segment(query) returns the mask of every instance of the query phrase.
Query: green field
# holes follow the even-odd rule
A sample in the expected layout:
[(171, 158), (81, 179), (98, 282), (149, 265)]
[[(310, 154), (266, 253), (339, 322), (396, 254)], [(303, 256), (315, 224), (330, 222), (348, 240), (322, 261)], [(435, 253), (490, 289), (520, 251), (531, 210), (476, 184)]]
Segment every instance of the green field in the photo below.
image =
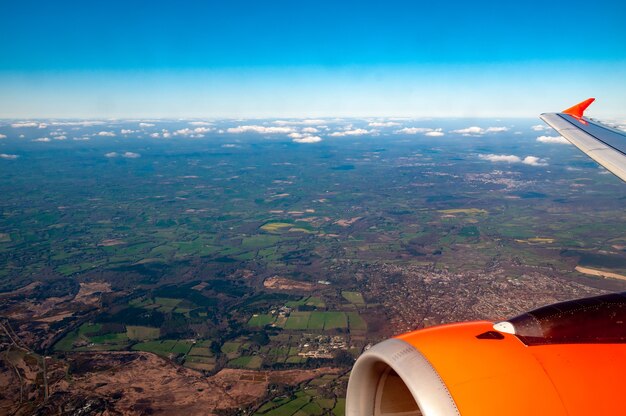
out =
[(127, 331), (127, 335), (129, 339), (136, 340), (151, 340), (156, 339), (160, 337), (160, 329), (151, 327), (143, 326), (133, 326), (129, 325), (126, 327)]
[(348, 326), (346, 315), (344, 312), (324, 312), (325, 315), (324, 330), (334, 329), (347, 328)]
[(290, 223), (278, 222), (270, 222), (272, 223), (267, 223), (260, 227), (260, 229), (269, 233), (279, 233), (284, 232), (291, 228), (294, 225)]
[(349, 302), (354, 304), (358, 306), (365, 306), (365, 302), (363, 297), (361, 293), (360, 292), (346, 291), (342, 291), (342, 296)]
[(356, 312), (347, 312), (346, 314), (348, 318), (348, 323), (351, 331), (352, 330), (359, 330), (366, 331), (367, 329), (367, 325), (364, 319)]
[(177, 342), (176, 340), (165, 340), (161, 341), (152, 341), (144, 342), (136, 344), (132, 347), (133, 350), (149, 352), (162, 356), (167, 357), (170, 353)]
[[(186, 367), (198, 370), (211, 371), (215, 368), (216, 361), (214, 357), (203, 356), (197, 355), (188, 355), (185, 360), (184, 365)], [(192, 349), (191, 353), (195, 349)]]
[[(301, 311), (294, 311), (289, 316), (285, 324), (284, 328), (288, 330), (322, 330), (343, 329), (348, 328), (348, 319), (345, 312), (335, 311), (320, 312), (320, 311), (305, 312)], [(356, 325), (362, 325), (360, 322)]]
[(262, 358), (258, 356), (243, 356), (232, 360), (227, 364), (231, 367), (239, 368), (256, 369), (260, 369), (262, 362)]
[(187, 354), (191, 356), (212, 357), (213, 355), (212, 351), (207, 347), (195, 345), (191, 349)]
[(260, 315), (252, 316), (248, 322), (248, 326), (255, 327), (263, 327), (267, 325), (271, 324), (275, 322), (276, 318), (274, 315), (268, 314), (258, 314)]
[(102, 329), (102, 324), (97, 324), (85, 323), (76, 330), (72, 331), (54, 345), (55, 351), (105, 351), (120, 350), (126, 348), (129, 340), (126, 333), (118, 333), (114, 332), (99, 334)]
[(319, 397), (317, 390), (300, 390), (292, 396), (276, 398), (266, 403), (258, 409), (254, 416), (316, 416), (326, 414), (336, 416), (345, 416), (345, 399), (326, 399)]
[(311, 313), (312, 312), (303, 312), (293, 311), (289, 316), (285, 324), (285, 329), (302, 330), (308, 329), (308, 323)]
[(316, 313), (311, 313), (307, 329), (318, 330), (320, 330), (324, 329), (325, 317), (325, 313), (320, 313), (314, 312)]
[(160, 297), (156, 297), (154, 301), (154, 303), (164, 306), (171, 307), (175, 307), (180, 303), (181, 303), (182, 299), (170, 298)]
[(312, 296), (301, 299), (297, 301), (289, 301), (284, 305), (291, 308), (297, 308), (300, 306), (310, 306), (314, 307), (318, 309), (322, 309), (326, 307), (325, 303), (320, 297)]

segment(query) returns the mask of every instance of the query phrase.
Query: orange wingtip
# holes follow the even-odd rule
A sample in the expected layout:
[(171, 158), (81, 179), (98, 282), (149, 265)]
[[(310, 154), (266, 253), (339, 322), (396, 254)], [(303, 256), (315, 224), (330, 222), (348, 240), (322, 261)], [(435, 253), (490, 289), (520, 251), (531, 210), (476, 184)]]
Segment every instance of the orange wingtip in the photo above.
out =
[(580, 119), (581, 118), (582, 118), (585, 110), (589, 107), (591, 103), (595, 101), (595, 98), (589, 98), (563, 111), (564, 114), (568, 114)]

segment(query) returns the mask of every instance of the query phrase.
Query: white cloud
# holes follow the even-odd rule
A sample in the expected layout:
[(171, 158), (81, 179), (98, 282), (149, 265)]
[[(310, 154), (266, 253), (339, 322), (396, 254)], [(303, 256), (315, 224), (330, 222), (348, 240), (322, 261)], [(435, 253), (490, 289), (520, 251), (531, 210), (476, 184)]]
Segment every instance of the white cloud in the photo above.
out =
[(536, 141), (543, 143), (550, 143), (567, 144), (571, 144), (568, 140), (563, 137), (559, 136), (541, 136), (537, 137)]
[(209, 122), (199, 121), (192, 121), (194, 122), (189, 122), (190, 125), (197, 126), (209, 126), (213, 124)]
[(139, 125), (139, 127), (153, 127), (156, 125), (151, 123), (140, 122)]
[(64, 135), (60, 135), (53, 138), (56, 140), (60, 140), (60, 141), (68, 139), (66, 138), (68, 137)]
[(341, 132), (335, 132), (329, 135), (332, 137), (336, 137), (355, 136), (359, 136), (369, 134), (372, 132), (364, 129), (358, 128), (356, 129), (343, 131)]
[(485, 131), (485, 133), (494, 133), (505, 132), (509, 130), (509, 128), (505, 127), (488, 127)]
[[(157, 132), (156, 132), (149, 134), (149, 137), (154, 138), (170, 138), (172, 135), (168, 130), (164, 129), (163, 128), (161, 133)], [(185, 130), (190, 130), (188, 129), (187, 129)], [(192, 137), (194, 137), (193, 134)]]
[(295, 131), (290, 127), (268, 127), (256, 125), (245, 125), (232, 128), (228, 128), (227, 131), (229, 133), (245, 133), (250, 132), (264, 134), (287, 134)]
[(420, 134), (430, 132), (434, 130), (432, 128), (412, 127), (406, 127), (395, 131), (396, 134)]
[(542, 131), (547, 130), (550, 128), (545, 125), (541, 125), (535, 125), (530, 128), (534, 131)]
[(430, 137), (438, 137), (445, 136), (441, 128), (433, 129), (434, 128), (411, 127), (407, 127), (395, 131), (394, 134), (423, 134)]
[(474, 135), (483, 135), (489, 133), (494, 133), (505, 132), (509, 130), (507, 127), (489, 127), (486, 129), (476, 126), (472, 126), (464, 129), (453, 130), (452, 133), (462, 134), (467, 136)]
[(515, 163), (519, 163), (522, 161), (520, 157), (513, 155), (503, 155), (491, 154), (488, 154), (484, 155), (479, 155), (479, 158), (492, 162), (500, 162)]
[(532, 166), (547, 166), (546, 161), (535, 156), (527, 156), (523, 159), (515, 155), (493, 154), (481, 154), (478, 158), (485, 160), (496, 163), (521, 163)]
[(399, 126), (402, 124), (395, 122), (370, 122), (368, 125), (371, 127), (392, 127)]
[(0, 134), (0, 139), (4, 139), (8, 137), (7, 136), (3, 134)]
[(129, 129), (122, 129), (121, 132), (121, 134), (125, 135), (134, 133), (136, 131)]
[(183, 128), (185, 129), (181, 129), (174, 131), (174, 135), (181, 135), (185, 136), (193, 134), (193, 130), (189, 128)]
[(533, 156), (526, 156), (522, 161), (522, 163), (532, 166), (545, 166), (549, 165), (544, 161), (546, 160)]
[[(177, 136), (187, 136), (193, 138), (200, 138), (204, 137), (203, 133), (205, 133), (209, 132), (213, 130), (213, 128), (201, 127), (200, 127), (193, 129), (187, 128), (176, 130), (173, 134)], [(165, 135), (164, 133), (164, 137), (166, 137)]]
[(223, 148), (240, 148), (241, 146), (234, 144), (224, 144), (220, 146)]
[(317, 133), (320, 131), (316, 128), (312, 127), (306, 127), (302, 129), (303, 134), (304, 133)]
[(115, 135), (115, 133), (110, 131), (101, 131), (96, 135), (106, 137), (114, 137)]
[(39, 138), (32, 140), (35, 142), (50, 142), (51, 140), (50, 138), (46, 137), (41, 137), (43, 138)]
[(306, 143), (315, 143), (320, 142), (323, 140), (318, 136), (307, 136), (299, 138), (294, 138), (292, 142), (305, 144)]
[(39, 129), (44, 129), (48, 127), (49, 126), (45, 123), (40, 123), (38, 126)]
[(110, 152), (105, 154), (105, 157), (110, 158), (114, 158), (120, 156), (126, 158), (130, 158), (132, 159), (141, 157), (141, 155), (137, 153), (131, 152), (126, 152), (122, 154), (118, 154), (117, 152)]
[(0, 153), (0, 157), (1, 159), (14, 160), (18, 158), (20, 156), (13, 154), (8, 154)]
[(91, 126), (107, 124), (105, 122), (101, 121), (90, 121), (86, 120), (84, 121), (71, 121), (57, 122), (53, 122), (50, 124), (57, 126)]
[(470, 127), (462, 129), (454, 130), (451, 132), (454, 133), (466, 135), (479, 135), (484, 134), (485, 130), (481, 128), (476, 126), (475, 126)]
[(273, 121), (274, 124), (283, 125), (317, 125), (326, 123), (326, 120), (320, 119), (305, 119), (303, 120), (279, 120)]
[(17, 122), (19, 123), (15, 123), (11, 124), (11, 127), (15, 128), (32, 127), (38, 127), (39, 123), (33, 122)]
[(76, 141), (88, 141), (91, 139), (88, 137), (74, 137), (73, 140)]

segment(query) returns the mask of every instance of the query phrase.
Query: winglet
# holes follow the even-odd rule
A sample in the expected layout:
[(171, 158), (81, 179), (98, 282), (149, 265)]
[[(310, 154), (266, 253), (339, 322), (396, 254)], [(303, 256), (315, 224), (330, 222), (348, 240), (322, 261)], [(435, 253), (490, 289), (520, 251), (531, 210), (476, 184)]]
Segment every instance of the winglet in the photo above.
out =
[(589, 107), (591, 103), (595, 101), (595, 98), (589, 98), (563, 111), (564, 114), (568, 114), (573, 116), (579, 119), (583, 117), (584, 111)]

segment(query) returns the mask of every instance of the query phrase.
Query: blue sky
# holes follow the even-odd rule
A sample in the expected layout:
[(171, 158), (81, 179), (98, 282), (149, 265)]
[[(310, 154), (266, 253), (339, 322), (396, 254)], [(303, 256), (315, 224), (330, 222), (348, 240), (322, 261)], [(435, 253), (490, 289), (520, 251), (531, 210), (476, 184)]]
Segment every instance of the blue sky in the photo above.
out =
[(412, 116), (533, 116), (540, 112), (557, 110), (592, 95), (598, 98), (594, 116), (626, 117), (626, 5), (621, 1), (579, 2), (508, 2), (496, 1), (460, 2), (380, 1), (174, 1), (126, 1), (96, 2), (74, 1), (45, 2), (41, 1), (0, 2), (0, 57), (0, 117), (147, 117)]

